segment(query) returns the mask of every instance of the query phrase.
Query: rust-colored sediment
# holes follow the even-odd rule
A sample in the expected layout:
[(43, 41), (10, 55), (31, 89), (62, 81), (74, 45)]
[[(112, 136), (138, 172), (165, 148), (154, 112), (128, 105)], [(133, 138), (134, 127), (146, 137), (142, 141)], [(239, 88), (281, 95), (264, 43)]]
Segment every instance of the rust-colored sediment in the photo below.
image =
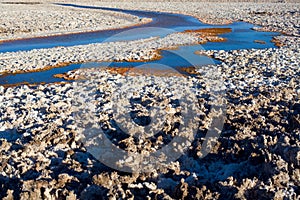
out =
[[(17, 70), (13, 72), (7, 71), (0, 72), (1, 73), (0, 77), (4, 77), (4, 76), (16, 74), (31, 73), (45, 71), (50, 70), (54, 68), (58, 68), (67, 66), (71, 64), (79, 64), (89, 62), (145, 62), (154, 61), (158, 60), (162, 58), (161, 53), (161, 49), (157, 49), (159, 50), (154, 50), (154, 51), (153, 55), (151, 59), (142, 59), (136, 60), (132, 59), (116, 61), (112, 61), (106, 60), (108, 61), (102, 60), (89, 60), (82, 62), (66, 62), (60, 63), (56, 65), (51, 66), (49, 65), (42, 68), (37, 69), (25, 70)], [(165, 48), (168, 49), (176, 49), (177, 47), (175, 48)], [(61, 77), (56, 77), (59, 78)]]
[(262, 40), (254, 40), (255, 43), (264, 44), (266, 44), (266, 42)]
[(192, 33), (201, 33), (209, 35), (217, 35), (221, 34), (228, 33), (232, 32), (232, 29), (230, 28), (205, 28), (203, 29), (190, 30), (186, 30), (183, 32)]
[[(101, 67), (103, 68), (98, 68), (82, 69), (80, 70), (99, 71), (104, 71), (108, 72), (112, 74), (119, 74), (125, 76), (146, 76), (167, 77), (187, 77), (185, 76), (190, 75), (201, 74), (195, 70), (195, 67), (179, 67), (175, 69), (162, 69), (146, 68), (124, 67)], [(54, 77), (64, 79), (68, 81), (73, 80), (81, 80), (85, 79), (84, 75), (80, 75), (80, 74), (75, 77), (70, 76), (68, 73), (64, 73), (60, 74), (55, 74)], [(10, 87), (14, 87), (22, 85), (27, 85), (31, 87), (48, 84), (44, 82), (39, 83), (35, 83), (21, 82), (22, 83), (12, 84), (3, 84), (2, 86), (6, 88)], [(69, 83), (67, 82), (54, 82), (52, 83), (47, 83), (50, 84), (58, 84), (63, 85)], [(78, 70), (73, 70), (73, 72), (79, 70), (77, 69)], [(179, 73), (179, 72), (183, 72), (184, 73)]]
[(181, 33), (188, 33), (193, 35), (194, 36), (201, 38), (204, 41), (201, 43), (212, 42), (224, 42), (228, 40), (225, 38), (220, 37), (217, 35), (228, 33), (229, 33), (233, 30), (230, 28), (205, 28), (205, 29), (187, 30)]
[(216, 36), (206, 36), (206, 40), (209, 42), (226, 42), (227, 40), (228, 39)]
[(29, 73), (45, 71), (55, 68), (58, 68), (67, 66), (71, 64), (75, 64), (77, 63), (65, 62), (64, 63), (60, 63), (56, 65), (50, 66), (46, 66), (42, 68), (37, 69), (25, 70), (17, 70), (12, 73), (13, 72), (5, 71), (1, 72), (1, 77), (3, 77), (9, 75), (20, 74)]
[(176, 69), (179, 71), (181, 71), (186, 73), (190, 75), (197, 75), (201, 73), (197, 72), (195, 67), (191, 66), (192, 67), (180, 67)]
[(276, 45), (274, 46), (281, 47), (285, 45), (278, 39), (274, 38), (270, 41), (272, 42)]
[(68, 80), (74, 80), (76, 79), (70, 77), (70, 75), (69, 77), (67, 73), (62, 73), (64, 74), (57, 74), (53, 75), (54, 78), (58, 78)]
[(117, 68), (119, 67), (110, 67), (108, 68), (102, 68), (100, 69), (105, 70), (111, 73), (115, 74), (119, 74), (124, 75), (130, 71), (131, 70), (133, 70), (133, 68), (127, 67), (122, 68), (124, 67)]
[(80, 76), (72, 77), (66, 73), (61, 73), (63, 74), (57, 74), (53, 75), (53, 77), (58, 78), (64, 79), (69, 81), (74, 80), (79, 80), (84, 79), (84, 77), (79, 75)]

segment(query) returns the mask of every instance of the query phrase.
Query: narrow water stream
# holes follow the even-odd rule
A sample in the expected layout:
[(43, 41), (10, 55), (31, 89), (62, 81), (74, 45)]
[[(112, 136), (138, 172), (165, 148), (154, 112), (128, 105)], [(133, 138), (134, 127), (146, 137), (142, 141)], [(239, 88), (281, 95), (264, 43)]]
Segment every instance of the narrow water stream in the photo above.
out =
[[(131, 35), (122, 36), (117, 38), (113, 37), (113, 40), (107, 40), (113, 35), (129, 30), (133, 30), (137, 27), (131, 27), (109, 30), (52, 36), (39, 38), (34, 38), (10, 41), (6, 42), (0, 44), (0, 53), (21, 51), (44, 48), (50, 48), (58, 46), (70, 46), (104, 42), (131, 40), (146, 38), (156, 36), (163, 37), (174, 32), (181, 32), (185, 30), (192, 30), (206, 28), (231, 28), (232, 32), (221, 35), (228, 41), (219, 43), (211, 42), (201, 45), (185, 46), (181, 47), (177, 50), (165, 50), (161, 51), (162, 55), (162, 59), (156, 61), (144, 62), (131, 62), (93, 63), (89, 66), (108, 66), (120, 67), (137, 66), (142, 64), (146, 64), (150, 66), (154, 63), (167, 65), (171, 67), (189, 67), (191, 63), (186, 61), (176, 54), (179, 52), (185, 57), (189, 57), (195, 65), (202, 66), (200, 65), (212, 64), (212, 60), (204, 56), (199, 56), (194, 54), (195, 51), (200, 49), (213, 50), (230, 50), (239, 49), (262, 48), (276, 47), (271, 41), (273, 37), (279, 35), (279, 33), (269, 32), (260, 32), (252, 30), (253, 25), (245, 22), (237, 22), (226, 25), (210, 25), (202, 23), (194, 17), (184, 15), (159, 12), (128, 10), (90, 6), (83, 6), (71, 4), (57, 4), (61, 6), (67, 6), (91, 9), (98, 9), (122, 12), (142, 17), (153, 18), (152, 22), (138, 26), (139, 27), (150, 27), (165, 28), (170, 31), (157, 32), (154, 28), (152, 32), (143, 33), (139, 31), (135, 32)], [(33, 83), (39, 83), (43, 82), (48, 83), (62, 81), (62, 79), (53, 77), (54, 74), (62, 73), (79, 68), (83, 65), (80, 64), (71, 64), (65, 67), (51, 69), (46, 71), (18, 74), (11, 74), (0, 76), (0, 85), (11, 84), (16, 84), (24, 82)], [(256, 43), (255, 40), (263, 40), (265, 44)]]

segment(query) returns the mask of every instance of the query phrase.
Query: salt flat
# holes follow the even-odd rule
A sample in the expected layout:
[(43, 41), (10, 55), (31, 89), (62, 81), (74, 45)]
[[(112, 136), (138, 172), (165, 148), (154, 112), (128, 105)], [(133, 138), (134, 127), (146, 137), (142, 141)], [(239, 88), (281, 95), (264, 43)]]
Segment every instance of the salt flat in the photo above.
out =
[[(132, 9), (164, 11), (192, 15), (205, 22), (214, 23), (228, 23), (232, 21), (241, 20), (263, 26), (257, 30), (279, 31), (287, 34), (274, 38), (281, 44), (279, 48), (224, 50), (211, 50), (199, 49), (196, 54), (206, 55), (219, 60), (220, 64), (196, 68), (193, 76), (126, 76), (116, 70), (82, 69), (65, 73), (66, 78), (74, 79), (87, 78), (73, 82), (63, 83), (42, 84), (34, 86), (21, 85), (8, 87), (0, 87), (0, 197), (8, 199), (162, 199), (299, 199), (300, 160), (300, 74), (299, 3), (287, 3), (177, 2), (124, 2), (65, 1), (70, 3)], [(196, 137), (189, 149), (177, 160), (147, 172), (137, 173), (126, 173), (104, 165), (95, 158), (100, 155), (90, 153), (78, 138), (84, 126), (92, 127), (99, 124), (115, 144), (133, 153), (140, 153), (144, 156), (159, 148), (177, 133), (176, 123), (180, 121), (178, 110), (182, 109), (174, 98), (180, 92), (196, 96), (199, 109), (196, 117), (200, 119)], [(0, 53), (0, 72), (9, 72), (39, 70), (51, 65), (55, 66), (68, 62), (81, 62), (92, 60), (136, 61), (157, 58), (159, 53), (157, 49), (197, 43), (200, 39), (187, 34), (172, 34), (162, 38), (151, 38), (102, 44), (93, 44), (15, 52)], [(96, 11), (55, 6), (46, 2), (49, 12), (41, 5), (18, 5), (0, 4), (0, 8), (7, 8), (11, 12), (1, 13), (0, 26), (2, 31), (12, 29), (10, 33), (2, 33), (1, 38), (14, 38), (53, 34), (53, 32), (78, 31), (89, 29), (121, 27), (141, 22), (137, 17), (105, 11)], [(119, 92), (120, 87), (125, 88), (130, 83), (148, 83), (140, 94), (133, 95), (132, 102), (136, 122), (145, 124), (150, 114), (146, 107), (160, 101), (163, 96), (171, 97), (172, 101), (165, 101), (169, 117), (163, 127), (165, 137), (137, 140), (122, 134), (111, 118), (115, 107), (125, 105), (125, 101), (115, 102), (113, 92)], [(205, 138), (214, 117), (225, 116), (224, 125), (218, 138)], [(174, 82), (180, 85), (186, 85), (193, 88), (194, 94), (187, 90), (178, 91), (168, 88), (161, 93), (163, 88)], [(203, 158), (203, 143), (216, 141), (209, 153)], [(94, 107), (97, 112), (91, 121), (86, 110)], [(73, 106), (76, 98), (85, 95), (86, 102)], [(223, 84), (216, 93), (212, 93), (214, 81)], [(219, 93), (223, 92), (222, 101), (218, 102), (212, 101)], [(79, 122), (75, 115), (79, 112), (81, 117)], [(227, 109), (221, 109), (224, 101)], [(130, 157), (121, 161), (126, 164)], [(140, 85), (136, 84), (131, 88), (136, 88)]]
[(24, 38), (40, 37), (45, 36), (80, 32), (117, 28), (144, 23), (150, 19), (144, 19), (124, 13), (120, 13), (109, 11), (75, 8), (66, 8), (53, 4), (47, 2), (39, 4), (2, 4), (0, 1), (0, 41)]

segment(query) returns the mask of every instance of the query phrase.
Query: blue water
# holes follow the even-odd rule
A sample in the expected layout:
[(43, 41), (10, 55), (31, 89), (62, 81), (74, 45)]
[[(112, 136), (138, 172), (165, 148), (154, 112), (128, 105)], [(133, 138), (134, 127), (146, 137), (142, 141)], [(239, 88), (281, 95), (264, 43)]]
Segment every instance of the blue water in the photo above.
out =
[[(204, 56), (195, 55), (194, 52), (201, 49), (212, 50), (226, 50), (260, 48), (275, 48), (275, 45), (271, 41), (273, 37), (279, 35), (279, 33), (269, 32), (259, 32), (252, 30), (253, 25), (245, 22), (237, 22), (226, 25), (212, 25), (204, 24), (193, 17), (179, 14), (174, 14), (158, 12), (125, 10), (110, 8), (87, 6), (80, 6), (72, 4), (58, 4), (62, 6), (68, 6), (108, 10), (118, 11), (142, 17), (153, 18), (152, 22), (137, 27), (143, 28), (156, 27), (165, 29), (144, 29), (148, 32), (143, 32), (135, 27), (131, 27), (112, 30), (107, 30), (83, 33), (54, 36), (39, 38), (35, 38), (11, 41), (0, 44), (0, 52), (11, 52), (53, 47), (60, 46), (70, 46), (94, 43), (98, 43), (112, 41), (119, 41), (141, 39), (156, 36), (163, 37), (171, 33), (204, 28), (231, 28), (232, 32), (221, 35), (228, 40), (225, 42), (215, 43), (209, 42), (203, 45), (183, 46), (175, 50), (162, 50), (162, 59), (156, 61), (146, 62), (118, 62), (106, 63), (102, 62), (96, 63), (91, 63), (87, 66), (92, 67), (101, 66), (130, 67), (138, 66), (142, 64), (147, 64), (150, 68), (152, 64), (161, 64), (173, 67), (179, 67), (200, 66), (219, 62)], [(65, 67), (51, 69), (46, 71), (10, 75), (0, 76), (0, 84), (14, 84), (23, 82), (34, 83), (39, 83), (44, 82), (48, 83), (62, 81), (62, 79), (53, 77), (54, 74), (62, 73), (86, 66), (80, 64), (72, 64)], [(117, 37), (110, 37), (116, 34), (122, 33), (124, 31), (131, 31), (130, 34), (121, 34)], [(266, 44), (255, 43), (254, 40), (261, 40), (266, 42)]]

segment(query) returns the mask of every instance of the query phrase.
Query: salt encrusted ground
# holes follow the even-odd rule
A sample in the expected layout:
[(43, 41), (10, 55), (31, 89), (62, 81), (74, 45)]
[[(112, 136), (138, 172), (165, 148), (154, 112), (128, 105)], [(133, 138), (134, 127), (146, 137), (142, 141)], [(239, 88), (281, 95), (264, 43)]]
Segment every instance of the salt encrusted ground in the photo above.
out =
[[(132, 198), (139, 199), (151, 198), (166, 199), (299, 199), (300, 173), (300, 67), (299, 37), (295, 37), (299, 32), (299, 4), (263, 4), (225, 3), (221, 4), (211, 3), (206, 4), (202, 3), (104, 3), (97, 4), (133, 8), (142, 8), (152, 10), (164, 10), (188, 13), (215, 22), (238, 19), (243, 19), (260, 24), (265, 23), (267, 28), (289, 33), (291, 36), (277, 37), (285, 46), (278, 49), (221, 51), (200, 51), (196, 53), (209, 55), (223, 62), (217, 66), (227, 88), (226, 92), (227, 108), (225, 125), (220, 138), (210, 154), (203, 159), (199, 159), (202, 138), (207, 128), (208, 116), (204, 116), (197, 139), (188, 152), (177, 161), (170, 164), (165, 170), (144, 174), (127, 174), (107, 168), (92, 157), (75, 138), (78, 130), (72, 112), (73, 93), (79, 88), (91, 87), (91, 82), (82, 82), (63, 85), (59, 84), (45, 85), (30, 88), (26, 86), (6, 88), (0, 87), (0, 197), (28, 199), (79, 199), (128, 199)], [(110, 103), (110, 92), (107, 86), (124, 81), (123, 75), (100, 71), (99, 88), (99, 108)], [(208, 100), (207, 82), (201, 81), (211, 67), (196, 69), (200, 72), (197, 76), (188, 78), (187, 83), (196, 82), (201, 86), (198, 98), (204, 115), (210, 106)], [(105, 121), (107, 113), (102, 112), (99, 118)], [(163, 81), (158, 81), (158, 85), (164, 85)], [(73, 76), (81, 72), (72, 72)], [(143, 44), (143, 40), (135, 44)], [(130, 141), (127, 146), (131, 146)]]
[(9, 4), (3, 3), (8, 1), (2, 1), (2, 3), (0, 1), (0, 41), (23, 38), (27, 38), (54, 35), (66, 33), (72, 33), (117, 28), (135, 25), (148, 22), (152, 19), (141, 18), (127, 14), (117, 12), (100, 10), (78, 8), (64, 7), (47, 2), (39, 4)]

